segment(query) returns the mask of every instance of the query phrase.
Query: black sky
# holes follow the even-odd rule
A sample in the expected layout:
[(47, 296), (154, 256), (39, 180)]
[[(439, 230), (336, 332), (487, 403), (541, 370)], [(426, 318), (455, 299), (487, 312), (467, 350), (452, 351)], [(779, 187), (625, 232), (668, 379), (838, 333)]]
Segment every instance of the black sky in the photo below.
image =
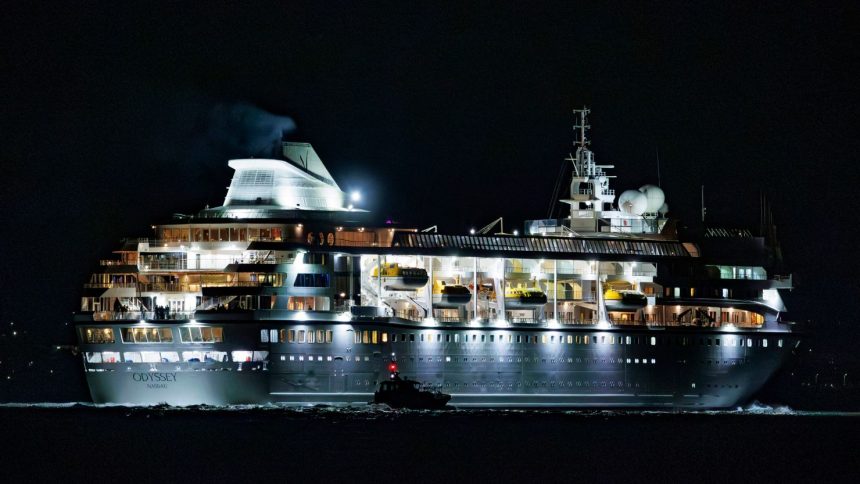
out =
[(510, 221), (544, 217), (561, 160), (571, 149), (572, 107), (591, 106), (593, 147), (600, 162), (615, 164), (617, 191), (656, 181), (655, 150), (659, 149), (663, 184), (673, 215), (696, 222), (700, 185), (705, 184), (711, 223), (757, 227), (759, 190), (771, 197), (786, 257), (800, 279), (793, 303), (799, 318), (817, 318), (831, 328), (837, 319), (853, 324), (860, 291), (857, 274), (858, 160), (858, 60), (860, 13), (856, 2), (618, 3), (397, 2), (369, 7), (361, 2), (290, 2), (268, 4), (221, 2), (201, 8), (179, 3), (44, 5), (20, 2), (5, 3), (2, 24), (2, 136), (0, 148), (4, 180), (0, 201), (3, 217), (0, 322), (17, 321), (43, 328), (58, 328), (76, 307), (81, 286), (99, 258), (106, 258), (122, 236), (147, 236), (150, 223), (221, 203), (230, 179), (227, 158), (259, 154), (258, 138), (275, 124), (286, 129), (295, 121), (290, 139), (312, 142), (342, 187), (362, 189), (368, 206), (381, 216), (420, 226), (438, 224), (444, 232), (462, 232), (503, 215)]

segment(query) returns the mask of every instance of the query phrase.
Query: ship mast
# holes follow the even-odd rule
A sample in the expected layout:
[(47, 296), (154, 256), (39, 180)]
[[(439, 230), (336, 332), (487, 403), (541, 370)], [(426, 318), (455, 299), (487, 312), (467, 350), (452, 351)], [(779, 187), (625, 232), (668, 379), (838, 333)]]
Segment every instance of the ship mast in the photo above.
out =
[(573, 142), (576, 147), (576, 156), (570, 155), (565, 159), (572, 163), (573, 171), (570, 188), (570, 199), (560, 200), (571, 205), (570, 219), (571, 223), (570, 229), (574, 231), (599, 232), (598, 222), (601, 213), (607, 207), (611, 208), (615, 198), (614, 191), (609, 189), (609, 178), (613, 178), (604, 172), (603, 168), (613, 168), (613, 165), (596, 165), (594, 154), (589, 148), (590, 142), (587, 136), (587, 131), (590, 127), (587, 117), (591, 110), (586, 107), (572, 110), (577, 117), (576, 123), (573, 127), (577, 134), (577, 139)]

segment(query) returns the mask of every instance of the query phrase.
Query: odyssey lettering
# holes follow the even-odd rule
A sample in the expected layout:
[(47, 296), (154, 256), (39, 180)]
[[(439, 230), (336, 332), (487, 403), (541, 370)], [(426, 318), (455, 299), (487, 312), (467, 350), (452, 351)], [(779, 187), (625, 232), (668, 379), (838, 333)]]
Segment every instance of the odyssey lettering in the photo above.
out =
[(176, 382), (176, 373), (161, 373), (157, 372), (155, 373), (133, 373), (132, 376), (133, 380), (139, 382)]

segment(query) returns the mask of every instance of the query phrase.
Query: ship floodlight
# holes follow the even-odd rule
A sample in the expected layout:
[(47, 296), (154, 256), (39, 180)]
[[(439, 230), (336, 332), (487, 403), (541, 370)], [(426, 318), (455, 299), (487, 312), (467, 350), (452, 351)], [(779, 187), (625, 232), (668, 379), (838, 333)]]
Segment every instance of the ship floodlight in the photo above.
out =
[(514, 236), (518, 236), (519, 234), (518, 230), (514, 229), (516, 230), (513, 230), (513, 234)]
[(141, 319), (140, 321), (139, 319), (139, 324), (146, 324), (146, 320), (145, 319)]
[(188, 323), (193, 324), (197, 324), (197, 323), (196, 319), (192, 319), (188, 321), (190, 322)]
[(352, 211), (354, 208), (353, 204), (349, 204), (347, 208), (348, 210)]
[(476, 229), (472, 228), (469, 231), (470, 235), (474, 235), (475, 234), (475, 230)]
[(356, 190), (357, 191), (352, 191), (350, 197), (351, 201), (356, 202), (360, 201), (361, 199), (361, 194), (360, 192)]

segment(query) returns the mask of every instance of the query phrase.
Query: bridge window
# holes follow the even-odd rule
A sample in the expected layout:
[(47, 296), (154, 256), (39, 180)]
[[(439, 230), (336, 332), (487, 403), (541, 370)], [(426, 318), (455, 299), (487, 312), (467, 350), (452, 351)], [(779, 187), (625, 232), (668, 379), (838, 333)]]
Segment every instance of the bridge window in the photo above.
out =
[(297, 274), (294, 286), (297, 287), (309, 287), (326, 288), (330, 287), (330, 281), (329, 274), (324, 273), (320, 274), (312, 274), (303, 273)]

